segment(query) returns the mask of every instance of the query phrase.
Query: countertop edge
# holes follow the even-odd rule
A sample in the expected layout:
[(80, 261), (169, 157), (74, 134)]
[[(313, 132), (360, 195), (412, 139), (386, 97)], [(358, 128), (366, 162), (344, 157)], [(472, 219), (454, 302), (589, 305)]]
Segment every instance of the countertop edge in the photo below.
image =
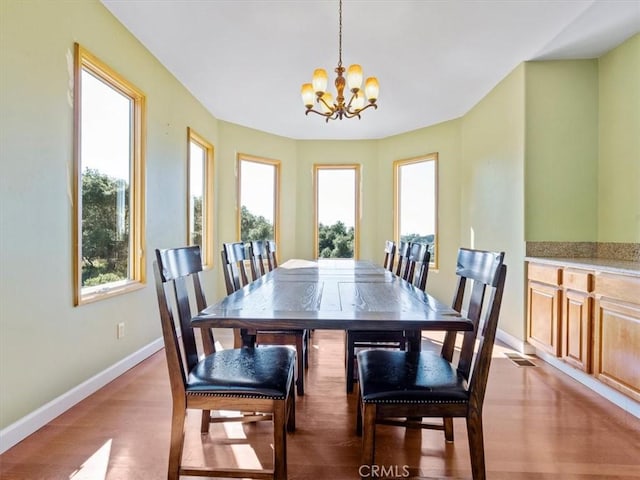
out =
[(538, 257), (526, 256), (524, 261), (565, 267), (573, 267), (585, 269), (589, 269), (604, 272), (618, 273), (630, 275), (640, 275), (640, 262), (626, 261), (611, 259), (582, 257), (572, 258), (550, 257)]

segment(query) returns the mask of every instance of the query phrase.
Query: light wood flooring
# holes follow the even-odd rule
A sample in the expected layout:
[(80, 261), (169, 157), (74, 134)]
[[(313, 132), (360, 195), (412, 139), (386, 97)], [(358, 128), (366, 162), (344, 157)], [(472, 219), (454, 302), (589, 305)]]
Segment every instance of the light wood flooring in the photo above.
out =
[[(549, 480), (640, 479), (640, 420), (627, 413), (536, 358), (533, 367), (519, 367), (504, 356), (506, 349), (496, 346), (484, 409), (485, 445), (488, 478), (498, 480)], [(160, 351), (62, 415), (0, 456), (0, 479), (5, 480), (59, 479), (64, 480), (153, 480), (166, 478), (171, 402), (164, 352)], [(288, 479), (338, 480), (358, 478), (361, 439), (354, 434), (356, 394), (345, 394), (342, 332), (315, 331), (304, 397), (297, 398), (297, 431), (288, 436)], [(379, 426), (376, 462), (403, 478), (443, 479), (471, 479), (465, 422), (455, 420), (455, 443), (446, 445), (442, 432), (406, 430), (398, 427)], [(194, 413), (188, 417), (185, 454), (191, 464), (211, 462), (235, 463), (245, 466), (271, 463), (270, 424), (266, 422), (242, 426), (237, 424), (214, 425), (207, 437), (199, 435), (199, 416)]]

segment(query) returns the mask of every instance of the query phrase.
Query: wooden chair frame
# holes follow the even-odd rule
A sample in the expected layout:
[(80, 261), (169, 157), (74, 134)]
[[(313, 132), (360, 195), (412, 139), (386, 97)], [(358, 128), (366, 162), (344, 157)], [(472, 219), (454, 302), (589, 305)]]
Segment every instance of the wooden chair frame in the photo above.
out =
[[(375, 465), (375, 424), (384, 424), (418, 428), (427, 428), (443, 430), (447, 441), (453, 441), (453, 416), (466, 418), (473, 480), (482, 480), (486, 479), (482, 416), (482, 410), (505, 281), (507, 267), (503, 263), (504, 253), (488, 252), (460, 249), (457, 268), (458, 286), (453, 302), (454, 309), (461, 310), (467, 278), (473, 280), (467, 316), (474, 322), (475, 330), (464, 333), (459, 359), (456, 366), (457, 374), (468, 382), (468, 401), (446, 401), (441, 398), (433, 399), (428, 395), (411, 401), (393, 402), (393, 400), (378, 401), (364, 398), (362, 392), (367, 386), (359, 385), (356, 431), (363, 436), (362, 465)], [(452, 362), (456, 337), (456, 332), (447, 332), (441, 354), (446, 361)], [(440, 425), (421, 422), (423, 417), (441, 417), (445, 421)], [(490, 297), (484, 308), (485, 291), (491, 288)], [(480, 320), (486, 306), (486, 314), (484, 324)]]
[[(295, 396), (293, 390), (293, 381), (289, 380), (288, 394), (282, 398), (244, 394), (233, 395), (226, 391), (221, 393), (214, 389), (195, 391), (188, 389), (188, 375), (199, 362), (194, 332), (190, 324), (191, 316), (188, 283), (189, 276), (192, 280), (198, 310), (206, 305), (199, 277), (202, 267), (199, 246), (157, 251), (154, 271), (159, 308), (172, 394), (172, 412), (170, 450), (167, 479), (178, 480), (180, 476), (231, 477), (248, 477), (264, 479), (287, 479), (286, 444), (286, 431), (295, 431)], [(232, 421), (250, 421), (272, 419), (274, 428), (273, 455), (274, 469), (209, 468), (182, 466), (185, 421), (187, 409), (202, 409), (201, 434), (208, 433), (210, 423)], [(267, 415), (233, 417), (212, 417), (209, 412), (221, 410), (259, 412)], [(183, 355), (180, 347), (168, 292), (174, 296), (180, 326)], [(202, 330), (204, 343), (215, 353), (215, 344), (211, 330)]]

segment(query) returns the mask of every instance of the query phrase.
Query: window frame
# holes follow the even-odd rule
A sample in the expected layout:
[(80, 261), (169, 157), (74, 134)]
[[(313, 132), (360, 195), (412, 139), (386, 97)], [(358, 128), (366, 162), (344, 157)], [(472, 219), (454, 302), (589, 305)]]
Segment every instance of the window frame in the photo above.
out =
[(430, 261), (430, 267), (437, 271), (439, 267), (439, 228), (438, 187), (439, 183), (438, 166), (438, 152), (431, 153), (406, 159), (397, 160), (393, 162), (393, 193), (394, 211), (393, 224), (394, 239), (399, 245), (401, 233), (401, 224), (400, 211), (401, 207), (400, 194), (400, 169), (402, 166), (434, 161), (434, 226), (435, 230), (434, 235), (434, 254)]
[[(97, 57), (77, 43), (74, 43), (74, 103), (73, 192), (74, 215), (73, 222), (73, 259), (74, 305), (78, 306), (143, 288), (146, 281), (145, 222), (145, 182), (146, 98), (143, 92)], [(82, 160), (81, 155), (82, 133), (81, 129), (82, 115), (82, 70), (86, 70), (107, 85), (131, 100), (130, 157), (130, 200), (129, 279), (119, 282), (110, 283), (82, 290)]]
[(236, 162), (237, 182), (236, 189), (237, 193), (236, 218), (236, 235), (237, 241), (241, 241), (242, 236), (241, 227), (242, 191), (242, 161), (244, 161), (271, 166), (274, 168), (274, 191), (273, 234), (276, 247), (279, 250), (280, 228), (280, 197), (281, 175), (281, 161), (243, 153), (238, 153), (236, 157)]
[(358, 261), (360, 254), (360, 230), (361, 208), (361, 164), (314, 164), (313, 167), (314, 223), (313, 227), (314, 231), (313, 239), (314, 243), (314, 258), (319, 259), (319, 215), (318, 209), (319, 205), (318, 176), (319, 171), (324, 170), (354, 170), (355, 174), (354, 191), (355, 196), (354, 203), (354, 254), (353, 259)]
[(203, 185), (202, 214), (203, 232), (201, 250), (202, 265), (204, 269), (209, 269), (214, 268), (213, 242), (214, 236), (213, 230), (214, 220), (214, 210), (213, 206), (214, 194), (214, 147), (205, 138), (194, 131), (191, 127), (187, 127), (187, 200), (186, 204), (187, 212), (187, 245), (193, 245), (191, 227), (192, 223), (191, 198), (191, 143), (194, 143), (204, 150), (205, 155), (203, 169)]

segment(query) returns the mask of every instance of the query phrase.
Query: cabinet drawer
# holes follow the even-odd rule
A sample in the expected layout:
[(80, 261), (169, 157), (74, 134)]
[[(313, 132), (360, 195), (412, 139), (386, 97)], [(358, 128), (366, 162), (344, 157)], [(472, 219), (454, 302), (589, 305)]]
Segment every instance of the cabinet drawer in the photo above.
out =
[(562, 275), (563, 286), (567, 289), (588, 293), (593, 291), (593, 273), (583, 270), (565, 268)]
[(562, 269), (558, 267), (554, 266), (529, 263), (528, 266), (528, 279), (530, 280), (557, 286), (561, 284), (562, 278)]
[(616, 274), (600, 273), (596, 276), (595, 283), (595, 291), (598, 296), (613, 298), (626, 302), (640, 304), (640, 276), (631, 276)]

